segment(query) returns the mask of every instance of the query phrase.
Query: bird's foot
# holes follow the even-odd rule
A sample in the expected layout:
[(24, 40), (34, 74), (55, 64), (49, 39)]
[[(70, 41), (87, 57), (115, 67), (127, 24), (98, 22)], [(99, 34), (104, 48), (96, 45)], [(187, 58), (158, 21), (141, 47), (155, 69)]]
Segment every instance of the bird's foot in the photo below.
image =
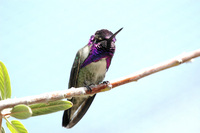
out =
[(84, 86), (88, 89), (86, 90), (92, 92), (92, 90), (90, 86)]
[(103, 81), (103, 84), (109, 85), (111, 83), (108, 81)]
[(91, 86), (92, 88), (94, 85), (95, 84), (91, 84), (84, 87), (88, 88), (87, 89), (87, 91), (92, 92)]
[(109, 81), (103, 81), (103, 84), (107, 85), (106, 90), (108, 90), (112, 89), (112, 86)]

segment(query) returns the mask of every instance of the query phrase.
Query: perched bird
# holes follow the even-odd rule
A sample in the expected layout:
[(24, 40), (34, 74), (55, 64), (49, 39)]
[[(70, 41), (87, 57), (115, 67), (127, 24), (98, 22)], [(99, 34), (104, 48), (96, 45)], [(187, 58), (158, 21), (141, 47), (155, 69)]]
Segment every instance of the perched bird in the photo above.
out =
[[(115, 44), (116, 40), (115, 36), (122, 30), (122, 28), (117, 31), (114, 35), (111, 31), (104, 29), (96, 31), (95, 35), (92, 35), (87, 45), (82, 48), (77, 52), (71, 71), (69, 83), (69, 88), (74, 87), (81, 87), (86, 86), (88, 87), (93, 84), (98, 84), (103, 81), (103, 80), (108, 69), (111, 63), (111, 61), (115, 51)], [(63, 127), (70, 128), (80, 121), (80, 120), (84, 115), (87, 111), (90, 106), (96, 95), (97, 94), (95, 94), (91, 96), (87, 96), (75, 97), (71, 99), (67, 99), (69, 100), (73, 103), (73, 107), (69, 109), (64, 111), (62, 125)]]

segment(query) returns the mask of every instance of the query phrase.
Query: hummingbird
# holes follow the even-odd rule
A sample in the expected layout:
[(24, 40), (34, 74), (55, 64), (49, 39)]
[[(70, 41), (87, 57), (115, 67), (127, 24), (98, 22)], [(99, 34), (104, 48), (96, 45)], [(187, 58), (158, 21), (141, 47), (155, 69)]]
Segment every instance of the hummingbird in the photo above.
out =
[[(68, 88), (75, 87), (75, 88), (84, 86), (88, 87), (91, 85), (98, 84), (102, 82), (109, 67), (111, 63), (111, 61), (115, 51), (115, 44), (116, 40), (115, 36), (124, 28), (122, 28), (115, 32), (114, 34), (110, 31), (106, 29), (99, 30), (95, 32), (95, 34), (90, 37), (88, 44), (79, 50), (76, 55), (74, 61), (71, 71), (70, 76), (69, 85), (68, 83)], [(62, 126), (67, 128), (71, 128), (81, 120), (81, 119), (85, 114), (93, 101), (96, 95), (95, 93), (94, 95), (88, 96), (74, 97), (70, 99), (67, 100), (69, 100), (73, 103), (73, 107), (69, 109), (64, 111), (63, 117)]]

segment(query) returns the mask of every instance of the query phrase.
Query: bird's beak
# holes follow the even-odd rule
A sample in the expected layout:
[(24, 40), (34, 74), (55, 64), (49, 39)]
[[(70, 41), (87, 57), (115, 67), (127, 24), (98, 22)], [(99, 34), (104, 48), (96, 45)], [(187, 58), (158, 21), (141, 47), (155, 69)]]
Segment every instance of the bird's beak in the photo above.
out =
[(124, 28), (120, 28), (119, 30), (112, 35), (109, 39), (111, 41), (120, 31)]

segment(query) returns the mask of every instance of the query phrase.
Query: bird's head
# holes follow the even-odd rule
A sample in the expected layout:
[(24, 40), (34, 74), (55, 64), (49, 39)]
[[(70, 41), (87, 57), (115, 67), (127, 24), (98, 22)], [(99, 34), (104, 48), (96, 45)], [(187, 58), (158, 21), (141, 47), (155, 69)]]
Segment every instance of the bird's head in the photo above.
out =
[(116, 40), (115, 36), (124, 28), (119, 29), (117, 32), (114, 33), (114, 34), (110, 31), (106, 29), (104, 29), (96, 31), (97, 32), (93, 35), (91, 37), (89, 41), (88, 45), (93, 45), (92, 47), (98, 50), (107, 52), (113, 52), (114, 54), (115, 48), (115, 44)]

